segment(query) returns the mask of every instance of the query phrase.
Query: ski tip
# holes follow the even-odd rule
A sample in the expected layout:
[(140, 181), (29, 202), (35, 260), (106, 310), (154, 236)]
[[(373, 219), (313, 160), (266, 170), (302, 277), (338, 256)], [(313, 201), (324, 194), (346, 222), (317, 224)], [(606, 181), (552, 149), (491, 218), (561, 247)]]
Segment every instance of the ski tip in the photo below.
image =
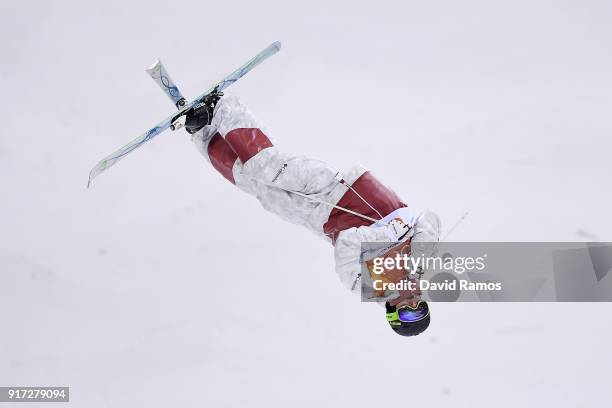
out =
[[(104, 169), (105, 165), (105, 161), (103, 161), (90, 170), (88, 177), (87, 188), (89, 189), (92, 182), (101, 172)], [(104, 167), (103, 166), (101, 171), (101, 168), (102, 164)]]
[(89, 189), (92, 181), (93, 179), (91, 171), (90, 174), (88, 176), (88, 180), (86, 188)]
[(271, 46), (272, 47), (276, 49), (276, 51), (279, 51), (281, 49), (282, 45), (283, 44), (279, 41), (276, 41), (272, 43)]
[(154, 71), (158, 67), (162, 64), (160, 58), (159, 58), (148, 68), (146, 68), (146, 71), (150, 73)]

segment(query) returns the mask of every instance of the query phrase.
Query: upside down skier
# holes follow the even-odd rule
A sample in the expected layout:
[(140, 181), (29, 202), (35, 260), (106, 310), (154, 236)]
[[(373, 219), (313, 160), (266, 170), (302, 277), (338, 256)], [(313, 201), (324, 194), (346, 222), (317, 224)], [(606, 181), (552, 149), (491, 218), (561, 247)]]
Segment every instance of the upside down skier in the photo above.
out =
[[(279, 150), (271, 141), (266, 130), (249, 109), (236, 98), (213, 92), (206, 97), (201, 105), (190, 110), (187, 115), (185, 126), (197, 148), (220, 174), (243, 191), (256, 197), (265, 209), (292, 223), (308, 228), (333, 244), (337, 274), (344, 286), (360, 295), (362, 276), (362, 242), (391, 242), (389, 254), (410, 251), (410, 246), (420, 242), (439, 242), (440, 224), (438, 217), (429, 211), (415, 216), (396, 193), (375, 178), (372, 173), (358, 165), (342, 173), (321, 160), (288, 154)], [(389, 291), (379, 294), (377, 300), (385, 303), (388, 322), (397, 334), (407, 336), (416, 335), (424, 331), (430, 323), (430, 315), (427, 303), (421, 299), (420, 290), (410, 291)], [(407, 277), (405, 271), (387, 276), (387, 280), (394, 281)]]

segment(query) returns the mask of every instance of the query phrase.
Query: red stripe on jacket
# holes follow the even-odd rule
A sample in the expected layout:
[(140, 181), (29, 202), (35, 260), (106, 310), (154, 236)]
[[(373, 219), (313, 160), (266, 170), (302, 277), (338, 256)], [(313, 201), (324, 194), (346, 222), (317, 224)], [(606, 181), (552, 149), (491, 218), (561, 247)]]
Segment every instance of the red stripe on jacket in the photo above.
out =
[[(341, 198), (336, 205), (370, 217), (376, 219), (383, 217), (400, 208), (407, 207), (397, 195), (394, 191), (389, 188), (377, 179), (369, 172), (365, 172), (356, 181), (352, 183), (352, 187), (362, 198), (358, 197), (350, 188)], [(353, 227), (367, 226), (373, 223), (365, 219), (336, 208), (333, 208), (327, 221), (323, 226), (325, 234), (331, 238), (334, 245), (340, 232)], [(378, 211), (380, 215), (372, 209), (370, 206)], [(371, 205), (369, 206), (364, 200)]]

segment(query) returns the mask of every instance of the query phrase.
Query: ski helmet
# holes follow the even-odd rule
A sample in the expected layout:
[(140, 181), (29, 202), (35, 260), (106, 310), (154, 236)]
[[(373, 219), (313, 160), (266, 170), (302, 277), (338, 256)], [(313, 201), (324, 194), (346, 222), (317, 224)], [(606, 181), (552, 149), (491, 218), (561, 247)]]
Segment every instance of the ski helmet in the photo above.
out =
[(413, 307), (407, 305), (399, 307), (393, 306), (388, 302), (385, 303), (387, 321), (393, 330), (398, 334), (404, 336), (414, 336), (419, 334), (426, 330), (430, 323), (430, 312), (427, 302), (420, 300), (417, 305)]

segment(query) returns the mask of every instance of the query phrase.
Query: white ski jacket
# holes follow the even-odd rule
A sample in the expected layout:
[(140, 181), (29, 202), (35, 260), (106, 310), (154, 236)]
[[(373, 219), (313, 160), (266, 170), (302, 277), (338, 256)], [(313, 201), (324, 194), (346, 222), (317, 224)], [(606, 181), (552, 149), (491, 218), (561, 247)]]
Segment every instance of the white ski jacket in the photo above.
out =
[[(248, 109), (236, 97), (224, 97), (217, 103), (212, 123), (192, 135), (192, 139), (200, 151), (223, 176), (242, 190), (256, 197), (265, 209), (292, 223), (301, 225), (334, 244), (336, 271), (343, 285), (355, 293), (361, 293), (361, 242), (393, 242), (402, 239), (438, 241), (440, 229), (439, 220), (431, 213), (416, 218), (397, 195), (361, 166), (355, 166), (347, 171), (342, 172), (317, 159), (282, 152), (272, 143), (265, 128)], [(387, 298), (398, 296), (392, 293)]]

